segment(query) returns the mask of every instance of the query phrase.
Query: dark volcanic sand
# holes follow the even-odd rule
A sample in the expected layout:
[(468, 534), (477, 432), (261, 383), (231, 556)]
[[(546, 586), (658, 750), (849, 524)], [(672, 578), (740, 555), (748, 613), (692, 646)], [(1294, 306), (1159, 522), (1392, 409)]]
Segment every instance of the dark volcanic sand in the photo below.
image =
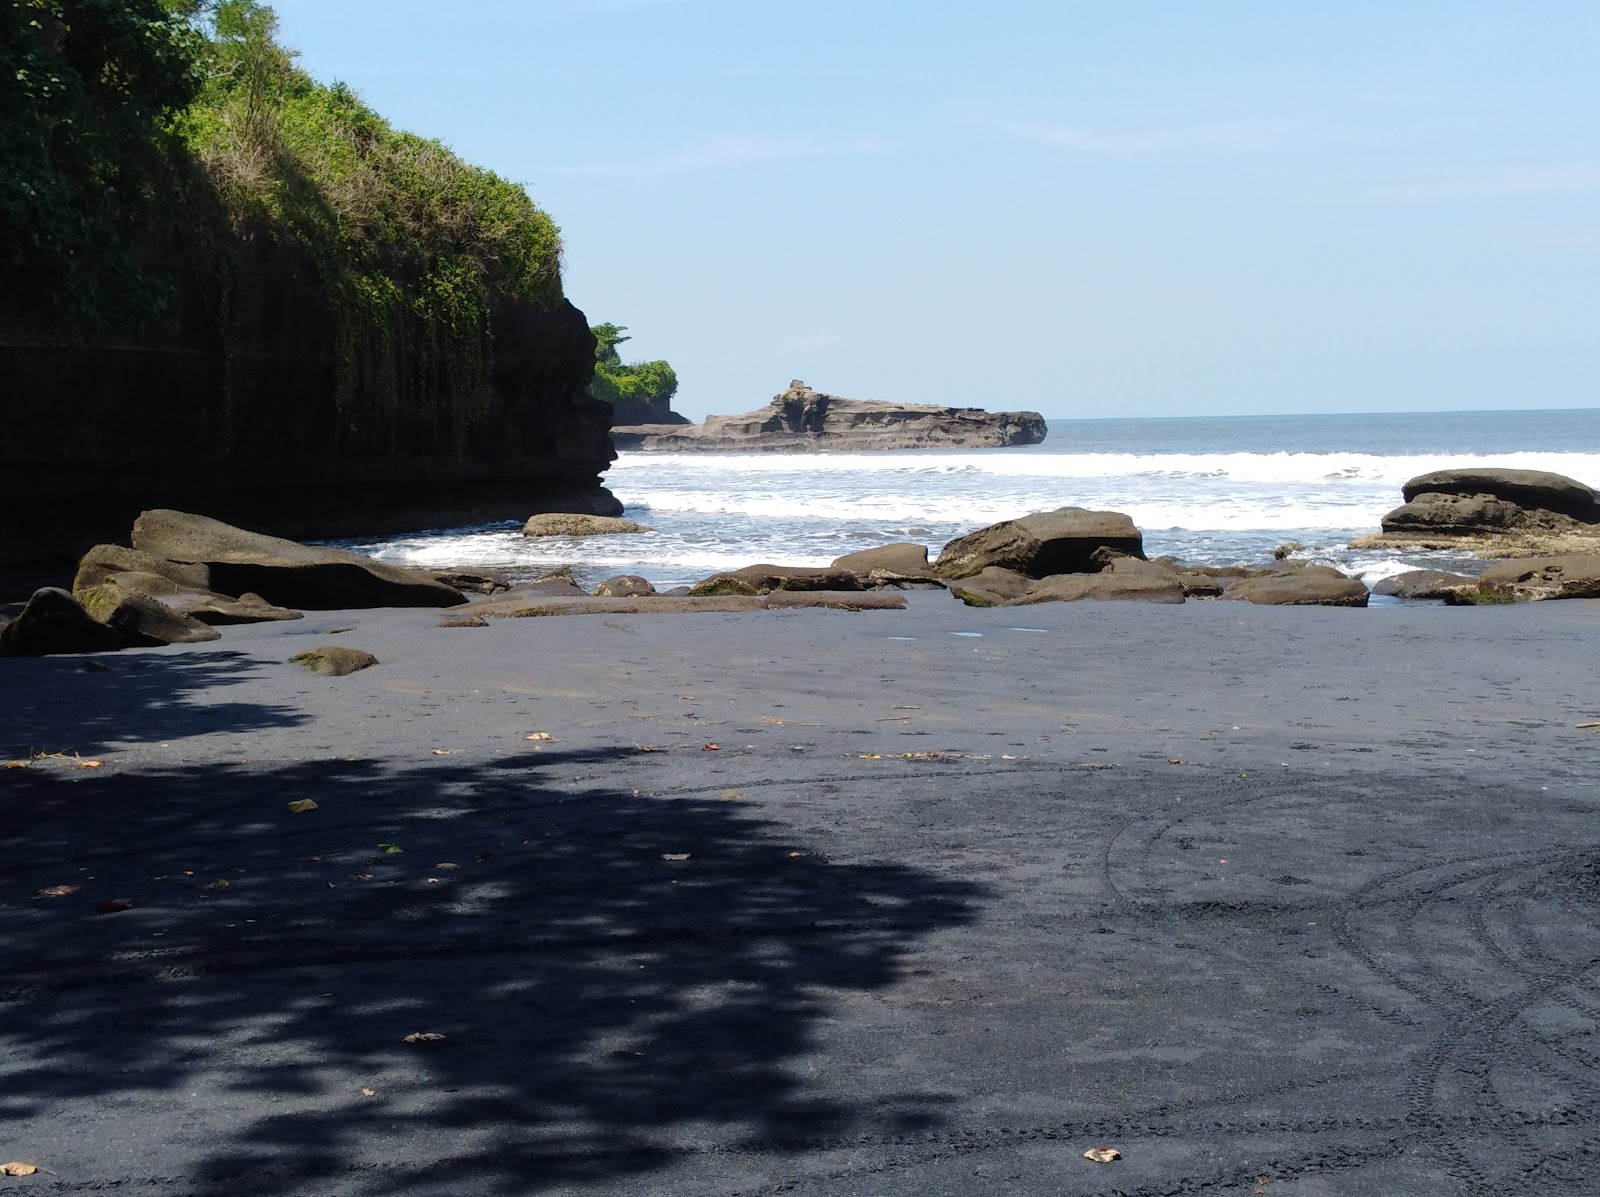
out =
[[(1572, 725), (1599, 718), (1600, 602), (1498, 608), (1343, 610), (1079, 603), (983, 612), (920, 593), (906, 612), (547, 618), (439, 630), (430, 611), (356, 612), (228, 631), (218, 644), (98, 658), (0, 662), (5, 756), (74, 749), (103, 767), (56, 758), (0, 773), (0, 1154), (54, 1170), (2, 1184), (19, 1192), (386, 1194), (1326, 1194), (1593, 1194), (1600, 1161), (1600, 735)], [(316, 677), (282, 662), (323, 642), (371, 650), (382, 664), (345, 678)], [(1098, 1166), (1081, 1153), (1105, 1143), (1124, 1159)], [(131, 911), (96, 914), (103, 898), (130, 898)]]

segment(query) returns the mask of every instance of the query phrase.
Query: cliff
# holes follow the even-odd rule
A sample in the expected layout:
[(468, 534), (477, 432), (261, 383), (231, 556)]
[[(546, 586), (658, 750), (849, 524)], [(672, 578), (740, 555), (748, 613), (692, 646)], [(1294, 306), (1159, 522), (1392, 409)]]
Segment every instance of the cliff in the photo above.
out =
[(94, 540), (118, 537), (142, 508), (177, 506), (281, 535), (315, 537), (396, 531), (567, 508), (608, 513), (620, 507), (598, 483), (612, 456), (607, 405), (589, 396), (596, 338), (561, 291), (559, 230), (520, 187), (463, 162), (440, 144), (391, 127), (347, 88), (316, 83), (275, 40), (272, 10), (247, 0), (190, 19), (160, 0), (91, 0), (103, 20), (42, 20), (18, 29), (22, 68), (0, 81), (10, 118), (0, 136), (0, 163), (18, 182), (0, 195), (0, 563), (37, 555), (74, 556)]
[(0, 325), (0, 427), (0, 543), (8, 555), (77, 550), (95, 539), (114, 539), (141, 510), (155, 506), (194, 510), (280, 535), (327, 536), (413, 529), (476, 519), (519, 518), (552, 506), (607, 512), (618, 506), (598, 485), (612, 458), (606, 405), (587, 396), (594, 344), (582, 313), (565, 300), (549, 308), (503, 298), (493, 306), (489, 386), (470, 400), (437, 393), (393, 401), (372, 387), (341, 396), (336, 376), (336, 324), (314, 273), (293, 245), (262, 242), (243, 261), (229, 314), (201, 255), (180, 239), (157, 263), (176, 288), (165, 321), (63, 341), (15, 320)]
[(626, 428), (641, 425), (658, 425), (679, 428), (690, 425), (692, 421), (671, 409), (671, 397), (655, 396), (643, 399), (628, 397), (610, 399), (613, 425)]
[(766, 407), (740, 415), (710, 416), (703, 424), (680, 427), (661, 425), (616, 426), (612, 431), (616, 448), (652, 451), (874, 451), (941, 448), (993, 448), (1042, 443), (1048, 430), (1037, 412), (989, 412), (982, 409), (891, 403), (843, 398), (816, 391), (797, 379), (786, 391), (774, 397)]

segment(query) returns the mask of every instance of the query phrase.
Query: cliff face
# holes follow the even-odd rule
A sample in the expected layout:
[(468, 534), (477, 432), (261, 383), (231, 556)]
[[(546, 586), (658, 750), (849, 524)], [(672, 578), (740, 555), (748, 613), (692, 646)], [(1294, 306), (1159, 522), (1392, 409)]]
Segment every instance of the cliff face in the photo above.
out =
[(796, 380), (765, 407), (746, 414), (708, 417), (704, 424), (679, 428), (660, 425), (619, 426), (612, 430), (618, 448), (657, 451), (835, 450), (840, 451), (872, 451), (941, 448), (988, 448), (1035, 444), (1044, 440), (1048, 428), (1037, 412), (990, 412), (980, 409), (856, 400), (821, 393)]
[(671, 410), (671, 398), (665, 396), (645, 400), (629, 398), (611, 399), (612, 417), (613, 424), (621, 426), (646, 425), (689, 425), (693, 421)]
[(520, 518), (551, 506), (608, 512), (618, 507), (598, 482), (612, 458), (608, 406), (587, 396), (595, 345), (582, 313), (565, 301), (547, 310), (530, 303), (501, 301), (494, 310), (490, 393), (452, 404), (428, 398), (386, 401), (363, 389), (341, 401), (335, 382), (335, 324), (309, 262), (293, 248), (265, 240), (245, 245), (234, 294), (236, 318), (224, 313), (225, 286), (174, 227), (154, 254), (156, 271), (172, 280), (175, 294), (165, 322), (67, 343), (12, 320), (0, 334), (0, 556), (77, 551), (93, 540), (121, 537), (139, 510), (159, 506), (189, 509), (276, 534), (315, 537), (406, 530), (477, 519)]

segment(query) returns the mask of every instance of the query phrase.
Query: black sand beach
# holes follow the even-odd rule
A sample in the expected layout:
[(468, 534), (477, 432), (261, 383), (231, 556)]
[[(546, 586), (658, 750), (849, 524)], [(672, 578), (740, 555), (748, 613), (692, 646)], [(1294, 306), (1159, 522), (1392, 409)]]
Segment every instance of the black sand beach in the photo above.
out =
[[(1594, 1192), (1600, 1145), (1600, 731), (1574, 725), (1599, 719), (1600, 602), (1371, 610), (1080, 603), (985, 611), (914, 593), (907, 611), (536, 618), (441, 630), (436, 611), (360, 611), (231, 629), (215, 644), (103, 656), (0, 661), (7, 758), (61, 752), (0, 773), (0, 1127), (0, 1155), (50, 1170), (1, 1184), (21, 1192), (412, 1194), (588, 1193), (1419, 1195)], [(317, 677), (283, 662), (322, 643), (368, 649), (381, 664), (345, 678)], [(1109, 1165), (1083, 1158), (1096, 1145), (1122, 1153)]]

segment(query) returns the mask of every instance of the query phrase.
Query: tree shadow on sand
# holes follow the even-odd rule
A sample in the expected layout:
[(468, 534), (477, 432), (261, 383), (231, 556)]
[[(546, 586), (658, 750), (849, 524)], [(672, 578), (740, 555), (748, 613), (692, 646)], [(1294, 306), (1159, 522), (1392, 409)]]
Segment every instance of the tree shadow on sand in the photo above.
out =
[[(696, 1152), (773, 1152), (819, 1136), (915, 1132), (938, 1124), (939, 1100), (926, 1094), (862, 1096), (846, 1079), (812, 1075), (817, 1053), (840, 1006), (895, 984), (922, 939), (974, 919), (985, 889), (902, 863), (832, 862), (734, 800), (659, 797), (562, 780), (578, 773), (620, 777), (626, 752), (530, 753), (490, 764), (338, 762), (126, 772), (106, 777), (68, 768), (16, 770), (0, 778), (0, 808), (28, 814), (0, 825), (0, 925), (11, 966), (0, 984), (0, 1048), (12, 1142), (46, 1124), (62, 1139), (51, 1165), (68, 1181), (109, 1183), (156, 1173), (230, 1191), (531, 1192), (613, 1180), (628, 1191)], [(125, 913), (95, 914), (95, 901), (113, 896), (133, 903)], [(117, 1114), (119, 1148), (106, 1147), (105, 1110)], [(82, 887), (63, 898), (29, 896), (63, 882)], [(318, 809), (294, 815), (287, 803), (305, 797)]]
[(245, 684), (261, 669), (261, 662), (246, 653), (214, 649), (203, 653), (158, 651), (0, 660), (0, 753), (19, 759), (38, 753), (98, 754), (117, 742), (151, 742), (209, 734), (292, 727), (305, 722), (307, 716), (293, 708), (253, 701), (231, 701), (223, 697), (228, 687)]

